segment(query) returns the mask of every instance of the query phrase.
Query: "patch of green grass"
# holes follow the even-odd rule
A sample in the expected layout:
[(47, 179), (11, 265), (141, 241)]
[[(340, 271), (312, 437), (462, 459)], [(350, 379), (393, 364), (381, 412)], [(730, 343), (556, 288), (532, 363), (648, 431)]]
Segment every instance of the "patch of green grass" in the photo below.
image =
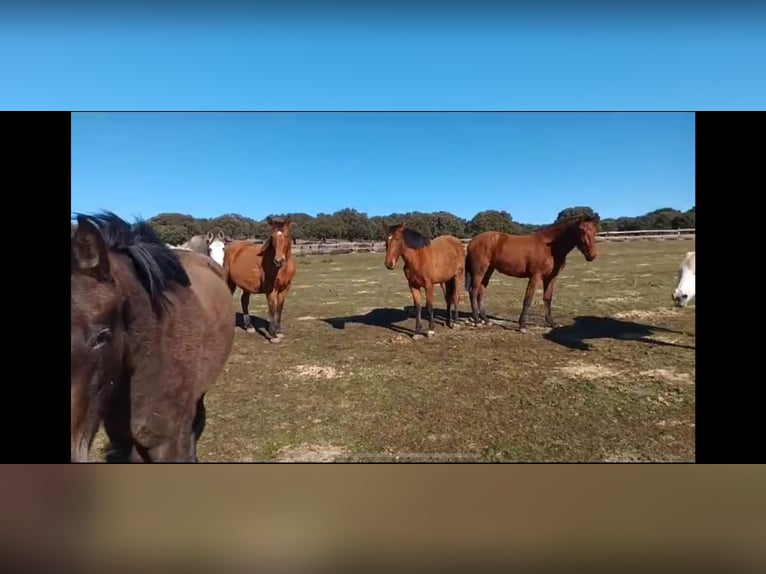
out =
[[(591, 264), (574, 251), (556, 286), (553, 301), (554, 318), (566, 327), (551, 332), (542, 326), (542, 292), (536, 294), (527, 335), (515, 331), (526, 281), (494, 274), (485, 299), (488, 313), (504, 320), (490, 327), (448, 329), (443, 325), (444, 303), (440, 288), (435, 290), (438, 316), (435, 337), (414, 342), (407, 332), (414, 328), (411, 297), (400, 264), (394, 272), (384, 268), (382, 253), (298, 257), (296, 277), (283, 313), (284, 342), (279, 346), (238, 329), (225, 373), (206, 396), (208, 423), (197, 452), (201, 461), (271, 461), (285, 459), (288, 450), (311, 447), (304, 461), (331, 448), (334, 460), (454, 460), (509, 461), (694, 460), (695, 308), (674, 309), (670, 296), (683, 255), (694, 248), (694, 241), (634, 241), (599, 244), (599, 255)], [(251, 298), (251, 315), (266, 317), (265, 297)], [(464, 295), (460, 311), (467, 316), (471, 306)], [(232, 300), (233, 310), (240, 312), (238, 290)]]

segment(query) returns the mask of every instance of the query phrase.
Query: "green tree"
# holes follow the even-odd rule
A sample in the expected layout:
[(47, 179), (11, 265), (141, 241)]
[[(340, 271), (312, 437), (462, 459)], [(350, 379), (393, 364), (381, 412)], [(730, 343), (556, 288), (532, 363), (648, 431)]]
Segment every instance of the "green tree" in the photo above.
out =
[(564, 209), (559, 212), (555, 221), (558, 222), (562, 220), (585, 215), (586, 216), (597, 216), (597, 214), (591, 207), (585, 206), (578, 206), (576, 207), (569, 207)]
[(152, 223), (150, 225), (157, 234), (160, 239), (164, 242), (173, 245), (179, 245), (185, 242), (192, 237), (186, 226), (178, 224), (160, 224)]
[(513, 222), (511, 215), (506, 211), (486, 210), (478, 213), (466, 224), (466, 232), (471, 236), (487, 231), (494, 231), (517, 234), (521, 232), (520, 226)]

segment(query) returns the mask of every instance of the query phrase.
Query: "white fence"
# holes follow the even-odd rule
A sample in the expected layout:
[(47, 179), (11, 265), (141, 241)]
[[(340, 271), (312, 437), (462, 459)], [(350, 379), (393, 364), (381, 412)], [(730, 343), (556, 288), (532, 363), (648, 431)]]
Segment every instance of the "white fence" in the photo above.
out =
[(695, 239), (695, 229), (691, 228), (685, 229), (657, 230), (621, 231), (615, 231), (601, 232), (597, 234), (597, 241), (617, 241), (640, 240), (691, 240)]
[[(298, 242), (293, 247), (293, 253), (297, 255), (320, 254), (337, 254), (367, 252), (385, 252), (385, 243), (381, 241), (362, 241), (354, 242), (335, 240), (329, 240), (325, 243), (315, 242)], [(601, 232), (597, 234), (597, 241), (615, 242), (637, 240), (695, 240), (695, 229), (674, 229), (672, 230), (653, 230)], [(461, 240), (465, 246), (469, 243), (470, 238)]]

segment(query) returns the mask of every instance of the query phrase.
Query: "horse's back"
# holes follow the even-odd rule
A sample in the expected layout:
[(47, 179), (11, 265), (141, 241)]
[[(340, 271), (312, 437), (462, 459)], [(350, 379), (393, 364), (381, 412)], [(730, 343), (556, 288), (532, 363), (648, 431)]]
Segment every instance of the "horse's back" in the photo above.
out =
[(195, 353), (201, 381), (209, 381), (218, 376), (226, 361), (233, 345), (234, 330), (233, 326), (234, 318), (231, 295), (225, 280), (225, 274), (222, 268), (208, 257), (192, 251), (187, 251), (180, 254), (179, 258), (191, 281), (192, 297), (186, 298), (182, 319), (184, 323), (183, 329), (189, 336), (198, 341), (199, 346)]
[(464, 258), (465, 250), (462, 241), (455, 236), (447, 235), (443, 235), (435, 238), (431, 242), (434, 249), (448, 254), (450, 257), (458, 259), (462, 263)]
[(682, 267), (687, 269), (696, 275), (696, 251), (687, 252), (682, 263)]

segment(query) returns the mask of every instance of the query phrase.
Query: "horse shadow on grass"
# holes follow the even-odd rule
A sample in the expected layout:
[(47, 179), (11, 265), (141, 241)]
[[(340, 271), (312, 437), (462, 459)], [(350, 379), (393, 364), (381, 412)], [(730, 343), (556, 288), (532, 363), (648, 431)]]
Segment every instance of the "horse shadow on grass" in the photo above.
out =
[(409, 329), (398, 324), (412, 318), (405, 310), (390, 308), (378, 308), (372, 310), (365, 314), (326, 318), (321, 320), (337, 329), (345, 329), (346, 324), (352, 323), (385, 328), (394, 332), (408, 335), (412, 335), (415, 333), (414, 329)]
[[(400, 334), (414, 335), (415, 309), (411, 304), (402, 309), (386, 308), (380, 308), (374, 309), (365, 314), (339, 317), (333, 317), (322, 320), (337, 329), (344, 329), (347, 323), (354, 323), (384, 328)], [(446, 309), (434, 308), (434, 320), (445, 327), (447, 316)], [(421, 320), (425, 330), (428, 325), (428, 312), (424, 305), (421, 309)], [(471, 318), (471, 313), (459, 312), (459, 321), (464, 324)], [(409, 320), (414, 328), (405, 327), (400, 324)], [(499, 319), (490, 315), (489, 319)]]
[[(255, 328), (257, 333), (268, 340), (269, 339), (268, 330), (269, 322), (265, 319), (249, 314), (251, 326)], [(235, 317), (235, 324), (237, 328), (244, 330), (244, 314), (240, 312), (236, 312)]]
[(555, 328), (543, 335), (545, 339), (575, 350), (589, 350), (593, 347), (585, 340), (598, 339), (607, 339), (635, 341), (653, 345), (674, 347), (695, 350), (694, 346), (662, 341), (650, 338), (652, 334), (659, 333), (687, 334), (681, 331), (655, 326), (642, 324), (605, 317), (585, 316), (577, 316), (574, 324)]

